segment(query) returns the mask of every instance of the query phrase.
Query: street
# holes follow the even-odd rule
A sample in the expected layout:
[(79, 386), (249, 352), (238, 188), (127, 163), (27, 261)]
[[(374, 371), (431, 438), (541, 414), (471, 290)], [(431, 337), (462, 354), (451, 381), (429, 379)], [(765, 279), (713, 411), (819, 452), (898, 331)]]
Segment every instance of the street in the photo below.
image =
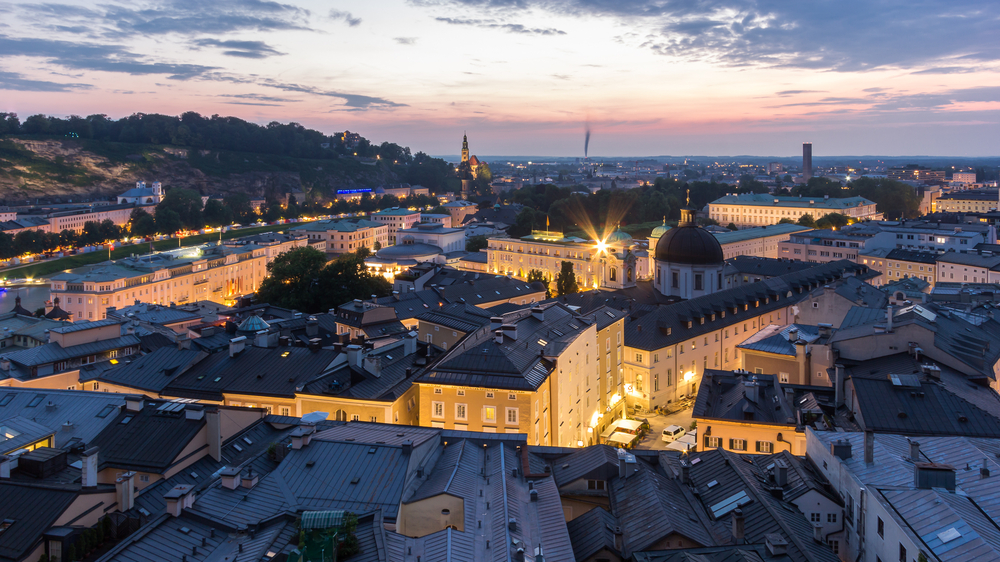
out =
[(669, 443), (663, 442), (661, 437), (663, 429), (671, 425), (679, 425), (687, 430), (691, 429), (692, 417), (693, 409), (686, 409), (669, 415), (643, 414), (636, 416), (637, 419), (645, 418), (648, 422), (650, 426), (650, 431), (635, 447), (636, 449), (655, 450), (665, 450)]

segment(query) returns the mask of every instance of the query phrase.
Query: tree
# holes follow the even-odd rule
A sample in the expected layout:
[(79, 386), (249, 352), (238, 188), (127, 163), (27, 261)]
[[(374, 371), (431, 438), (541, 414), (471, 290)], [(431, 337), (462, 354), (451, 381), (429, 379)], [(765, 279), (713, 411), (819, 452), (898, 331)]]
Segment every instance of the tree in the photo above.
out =
[(206, 226), (213, 227), (219, 227), (231, 224), (233, 223), (233, 213), (231, 209), (224, 205), (223, 201), (215, 199), (210, 199), (205, 205), (203, 212), (204, 221)]
[(364, 246), (360, 246), (354, 253), (357, 257), (363, 260), (371, 255), (372, 253), (370, 249)]
[(468, 238), (466, 244), (466, 251), (472, 253), (476, 253), (488, 247), (488, 240), (485, 235), (476, 235)]
[(151, 236), (155, 234), (157, 230), (157, 226), (154, 217), (145, 211), (140, 209), (134, 209), (129, 224), (129, 231), (131, 235), (141, 237)]
[(235, 220), (243, 224), (254, 222), (256, 219), (256, 214), (253, 209), (249, 196), (243, 193), (232, 193), (224, 197), (223, 202), (224, 206), (231, 212)]
[(174, 234), (182, 228), (183, 224), (179, 214), (171, 209), (158, 209), (155, 218), (155, 226), (157, 232), (170, 235)]
[(382, 247), (381, 243), (380, 242), (376, 240), (373, 245), (373, 251), (375, 252), (379, 251)]
[(811, 214), (805, 214), (800, 217), (797, 224), (807, 227), (812, 228), (817, 228), (816, 222)]
[(121, 236), (121, 228), (116, 225), (111, 219), (106, 219), (101, 222), (98, 228), (98, 232), (100, 237), (99, 241), (102, 242), (112, 240), (118, 240)]
[(428, 214), (432, 214), (449, 215), (449, 211), (444, 207), (439, 205), (429, 211)]
[(556, 277), (556, 286), (557, 296), (572, 294), (579, 292), (579, 288), (575, 276), (572, 263), (568, 261), (562, 261), (560, 273)]
[(726, 228), (732, 231), (734, 231), (738, 230), (738, 227), (732, 222), (730, 222), (727, 226)]
[(817, 228), (827, 229), (834, 228), (841, 228), (850, 224), (850, 218), (845, 215), (838, 213), (830, 213), (825, 215), (816, 221)]
[(163, 199), (157, 206), (156, 213), (158, 218), (162, 211), (169, 210), (177, 214), (183, 228), (191, 230), (199, 230), (205, 227), (202, 214), (202, 202), (201, 195), (193, 190), (182, 188), (173, 188), (166, 192)]
[(305, 312), (315, 312), (319, 310), (320, 297), (319, 282), (320, 273), (326, 264), (326, 257), (323, 252), (307, 246), (293, 249), (280, 254), (267, 266), (268, 276), (261, 284), (257, 292), (258, 301), (264, 302)]
[(779, 220), (778, 224), (796, 224), (796, 221), (786, 217)]
[(551, 298), (551, 291), (549, 282), (545, 280), (545, 277), (543, 272), (537, 269), (533, 269), (528, 272), (527, 281), (529, 283), (538, 282), (542, 283), (545, 287), (546, 293), (546, 299)]
[(0, 259), (8, 260), (18, 255), (16, 249), (14, 237), (5, 232), (0, 232)]

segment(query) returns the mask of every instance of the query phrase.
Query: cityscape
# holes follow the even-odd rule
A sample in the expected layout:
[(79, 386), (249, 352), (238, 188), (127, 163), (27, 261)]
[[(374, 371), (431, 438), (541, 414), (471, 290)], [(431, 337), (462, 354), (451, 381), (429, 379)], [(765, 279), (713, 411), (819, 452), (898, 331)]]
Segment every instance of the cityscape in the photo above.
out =
[(880, 0), (857, 10), (801, 5), (458, 1), (317, 2), (123, 3), (0, 5), (0, 462), (0, 562), (837, 562), (1000, 562), (1000, 205), (995, 6), (933, 2), (905, 9)]

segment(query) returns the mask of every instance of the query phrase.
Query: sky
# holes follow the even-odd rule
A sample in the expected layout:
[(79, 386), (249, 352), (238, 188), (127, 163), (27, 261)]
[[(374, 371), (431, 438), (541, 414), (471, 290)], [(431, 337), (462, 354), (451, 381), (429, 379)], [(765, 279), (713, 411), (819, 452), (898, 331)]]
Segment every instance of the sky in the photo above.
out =
[(998, 156), (997, 127), (1000, 123), (1000, 4), (993, 0), (822, 0), (791, 2), (787, 0), (398, 0), (338, 1), (198, 0), (30, 2), (0, 2), (0, 111), (67, 116), (100, 113), (116, 118), (139, 112), (177, 115), (185, 111), (234, 116), (258, 123), (293, 121), (326, 132), (354, 131), (377, 143), (387, 140), (435, 155), (457, 155), (466, 131), (473, 154), (583, 156), (585, 129), (591, 129), (590, 156), (659, 155), (797, 155), (803, 141), (813, 142), (814, 155), (911, 155)]

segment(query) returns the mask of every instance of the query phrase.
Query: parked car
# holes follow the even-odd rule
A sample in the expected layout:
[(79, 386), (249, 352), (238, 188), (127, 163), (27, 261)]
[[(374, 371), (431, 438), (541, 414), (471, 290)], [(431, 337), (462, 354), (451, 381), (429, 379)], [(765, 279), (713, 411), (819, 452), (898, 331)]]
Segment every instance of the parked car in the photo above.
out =
[(667, 443), (671, 442), (681, 436), (685, 434), (685, 429), (683, 427), (676, 425), (671, 425), (664, 429), (662, 433), (662, 440)]

